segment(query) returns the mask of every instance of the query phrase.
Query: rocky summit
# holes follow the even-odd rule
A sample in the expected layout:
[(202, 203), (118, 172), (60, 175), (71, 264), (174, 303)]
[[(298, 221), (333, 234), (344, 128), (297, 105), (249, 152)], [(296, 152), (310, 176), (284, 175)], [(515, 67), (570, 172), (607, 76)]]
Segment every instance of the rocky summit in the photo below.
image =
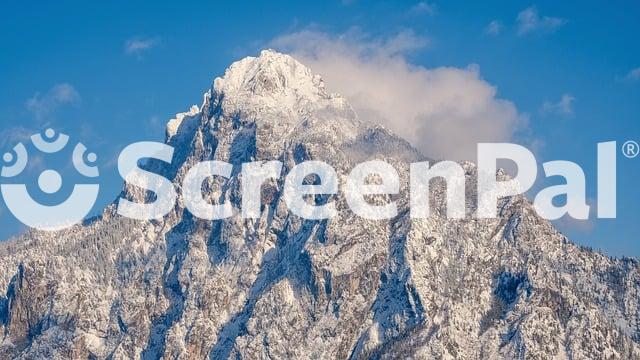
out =
[[(429, 159), (386, 129), (358, 117), (346, 99), (327, 90), (320, 76), (289, 56), (266, 50), (257, 57), (249, 57), (232, 64), (204, 95), (203, 103), (167, 122), (166, 143), (176, 148), (171, 165), (151, 161), (144, 166), (172, 180), (178, 191), (178, 201), (168, 216), (156, 221), (136, 221), (117, 216), (114, 203), (99, 216), (69, 229), (55, 233), (30, 231), (14, 239), (0, 242), (0, 358), (34, 359), (398, 359), (640, 359), (640, 272), (636, 259), (614, 259), (574, 244), (538, 215), (523, 195), (501, 199), (497, 219), (446, 219), (446, 185), (436, 179), (431, 187), (432, 215), (427, 219), (410, 218), (406, 190), (390, 198), (398, 203), (398, 216), (384, 221), (365, 220), (352, 213), (341, 194), (315, 200), (335, 202), (339, 214), (330, 220), (310, 221), (291, 214), (282, 198), (283, 179), (268, 181), (262, 188), (262, 213), (259, 219), (243, 219), (240, 215), (217, 221), (200, 220), (187, 212), (179, 189), (186, 173), (194, 164), (208, 159), (233, 163), (235, 172), (229, 180), (208, 180), (203, 187), (206, 199), (212, 203), (230, 202), (238, 213), (241, 205), (241, 163), (276, 160), (284, 163), (283, 173), (305, 160), (322, 160), (335, 168), (342, 182), (356, 163), (374, 159), (386, 160), (398, 170), (404, 189), (408, 189), (410, 163)], [(152, 194), (127, 184), (119, 196), (144, 203)], [(476, 183), (476, 166), (463, 162), (469, 185)], [(476, 197), (472, 186), (467, 186), (467, 211), (472, 215)], [(369, 200), (386, 203), (390, 197), (376, 196)]]

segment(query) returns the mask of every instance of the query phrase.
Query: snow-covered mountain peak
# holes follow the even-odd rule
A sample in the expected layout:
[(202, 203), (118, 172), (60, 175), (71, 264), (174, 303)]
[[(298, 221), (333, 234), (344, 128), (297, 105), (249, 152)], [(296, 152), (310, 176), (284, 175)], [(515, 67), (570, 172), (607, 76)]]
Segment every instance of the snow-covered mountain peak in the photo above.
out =
[(223, 77), (214, 80), (214, 91), (237, 95), (244, 93), (248, 95), (267, 97), (272, 97), (279, 94), (292, 92), (301, 97), (309, 99), (326, 98), (330, 97), (325, 90), (323, 82), (319, 75), (314, 75), (311, 70), (290, 56), (271, 50), (263, 50), (258, 57), (247, 57), (232, 64), (226, 71)]
[[(321, 77), (292, 57), (272, 50), (264, 50), (256, 57), (247, 57), (232, 64), (225, 72), (223, 76), (215, 79), (212, 87), (204, 96), (204, 102), (201, 108), (201, 114), (190, 114), (187, 118), (194, 121), (187, 123), (177, 118), (172, 124), (173, 132), (168, 131), (169, 135), (179, 133), (189, 134), (195, 121), (200, 123), (201, 133), (217, 132), (218, 136), (234, 136), (236, 130), (241, 129), (255, 135), (258, 148), (274, 150), (273, 155), (277, 154), (292, 137), (314, 137), (321, 143), (328, 142), (336, 144), (352, 140), (368, 128), (360, 122), (352, 108), (345, 99), (338, 95), (329, 93)], [(227, 128), (231, 133), (222, 135), (226, 131), (220, 131)], [(219, 144), (222, 139), (218, 139), (214, 142)]]
[[(0, 358), (103, 359), (393, 359), (640, 359), (640, 266), (636, 260), (616, 260), (574, 245), (535, 212), (521, 196), (503, 199), (497, 219), (450, 219), (446, 217), (446, 184), (435, 180), (430, 190), (433, 215), (427, 219), (412, 219), (407, 196), (389, 197), (397, 203), (398, 215), (389, 221), (365, 220), (351, 211), (342, 193), (315, 200), (335, 203), (338, 214), (330, 219), (314, 221), (301, 219), (290, 212), (284, 195), (283, 176), (265, 182), (260, 190), (260, 218), (244, 220), (240, 215), (213, 221), (196, 218), (184, 208), (181, 187), (186, 173), (199, 161), (218, 160), (235, 165), (230, 179), (212, 179), (203, 184), (203, 197), (209, 204), (229, 203), (239, 215), (242, 203), (242, 173), (236, 169), (246, 162), (280, 160), (287, 169), (306, 160), (323, 161), (333, 166), (342, 179), (358, 163), (372, 159), (386, 159), (394, 166), (407, 190), (410, 164), (424, 158), (405, 141), (380, 128), (361, 121), (343, 98), (327, 94), (320, 78), (291, 57), (266, 50), (259, 55), (233, 64), (205, 95), (203, 104), (177, 116), (167, 124), (167, 141), (175, 150), (172, 163), (150, 162), (151, 170), (171, 179), (179, 195), (174, 209), (161, 220), (142, 222), (121, 217), (111, 207), (102, 216), (60, 233), (31, 232), (0, 245)], [(121, 196), (141, 203), (153, 198), (143, 189), (129, 183)], [(475, 165), (464, 162), (467, 184), (476, 183)], [(475, 188), (467, 186), (467, 198), (473, 204)]]

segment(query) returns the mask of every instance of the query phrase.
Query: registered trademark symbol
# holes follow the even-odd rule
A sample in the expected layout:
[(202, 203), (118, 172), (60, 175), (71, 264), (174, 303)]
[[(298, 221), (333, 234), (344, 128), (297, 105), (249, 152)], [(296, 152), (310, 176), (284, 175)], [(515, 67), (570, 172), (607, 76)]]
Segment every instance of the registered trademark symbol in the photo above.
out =
[(640, 153), (640, 147), (637, 142), (633, 141), (628, 141), (623, 144), (622, 148), (622, 152), (625, 157), (629, 158), (633, 158), (637, 157)]

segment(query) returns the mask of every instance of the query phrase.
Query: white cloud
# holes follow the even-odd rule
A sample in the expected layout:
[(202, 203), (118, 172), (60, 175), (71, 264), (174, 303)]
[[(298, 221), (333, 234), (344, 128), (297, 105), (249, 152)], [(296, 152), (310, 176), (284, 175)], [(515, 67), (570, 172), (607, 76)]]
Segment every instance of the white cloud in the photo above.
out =
[(497, 20), (493, 20), (485, 27), (484, 32), (485, 34), (494, 36), (500, 34), (503, 28), (503, 24), (499, 21)]
[(144, 38), (136, 37), (126, 41), (124, 46), (124, 50), (126, 54), (131, 55), (141, 56), (144, 52), (149, 50), (159, 45), (161, 41), (159, 37), (148, 38)]
[(640, 67), (628, 71), (630, 72), (625, 76), (625, 78), (626, 80), (631, 81), (639, 81), (640, 79)]
[(26, 102), (27, 110), (34, 114), (37, 120), (41, 121), (45, 119), (61, 106), (67, 104), (76, 104), (81, 101), (81, 97), (75, 88), (71, 84), (63, 83), (54, 86), (43, 95), (37, 93)]
[(496, 88), (481, 78), (478, 66), (472, 65), (466, 68), (444, 67), (430, 69), (409, 63), (406, 56), (408, 52), (422, 48), (428, 44), (427, 40), (407, 31), (387, 39), (372, 39), (354, 32), (336, 36), (314, 31), (302, 31), (278, 37), (272, 42), (272, 46), (293, 55), (323, 77), (331, 90), (338, 91), (347, 97), (362, 119), (380, 123), (409, 141), (427, 156), (454, 160), (475, 159), (477, 142), (492, 142), (511, 141), (518, 130), (526, 130), (526, 117), (519, 114), (513, 103), (496, 97)]
[(566, 116), (570, 116), (574, 114), (573, 108), (573, 104), (576, 100), (575, 97), (567, 93), (562, 95), (559, 101), (554, 103), (554, 102), (545, 101), (542, 106), (542, 112), (547, 113), (552, 113), (561, 115)]
[(34, 132), (34, 131), (25, 127), (21, 126), (9, 128), (0, 131), (0, 151), (7, 150), (7, 148), (15, 146), (19, 142), (27, 141)]
[(518, 35), (524, 35), (539, 31), (548, 32), (553, 32), (568, 22), (565, 19), (546, 16), (540, 16), (536, 7), (532, 6), (520, 12), (517, 17), (516, 20), (518, 28)]
[(427, 2), (426, 1), (422, 1), (414, 5), (410, 10), (410, 14), (420, 15), (421, 14), (433, 15), (435, 14), (437, 9), (435, 5)]

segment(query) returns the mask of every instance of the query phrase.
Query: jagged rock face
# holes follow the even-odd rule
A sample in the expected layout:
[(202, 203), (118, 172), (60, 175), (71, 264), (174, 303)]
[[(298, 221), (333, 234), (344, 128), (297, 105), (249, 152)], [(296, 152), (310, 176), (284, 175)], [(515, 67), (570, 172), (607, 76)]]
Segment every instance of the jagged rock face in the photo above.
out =
[[(412, 220), (407, 212), (408, 164), (427, 159), (405, 142), (384, 129), (361, 121), (342, 97), (326, 92), (321, 79), (289, 56), (265, 50), (258, 58), (247, 58), (232, 65), (204, 96), (204, 104), (178, 116), (167, 125), (167, 143), (176, 148), (172, 165), (149, 163), (148, 167), (172, 179), (178, 191), (188, 168), (202, 160), (223, 160), (235, 165), (233, 177), (227, 181), (211, 180), (205, 186), (205, 195), (211, 203), (229, 202), (240, 211), (240, 166), (243, 162), (278, 160), (284, 162), (284, 173), (304, 160), (322, 160), (335, 167), (342, 181), (356, 163), (379, 158), (396, 166), (404, 191), (396, 197), (400, 215), (388, 221), (369, 221), (352, 214), (342, 196), (317, 197), (315, 201), (335, 201), (340, 214), (331, 220), (309, 221), (290, 214), (282, 198), (283, 178), (266, 183), (262, 190), (262, 217), (254, 220), (234, 216), (226, 220), (206, 221), (193, 218), (180, 200), (163, 221), (139, 222), (119, 217), (112, 205), (98, 218), (60, 233), (31, 232), (0, 247), (0, 321), (0, 358), (79, 358), (122, 359), (280, 358), (319, 359), (360, 358), (479, 359), (623, 359), (640, 358), (639, 298), (640, 280), (637, 261), (612, 259), (574, 245), (534, 212), (522, 196), (502, 200), (499, 219), (445, 219), (445, 185), (437, 180), (432, 187), (433, 216), (425, 220)], [(469, 214), (474, 208), (475, 166), (465, 162)], [(142, 201), (150, 194), (127, 185), (121, 196)], [(370, 200), (382, 202), (390, 199), (379, 196)]]

